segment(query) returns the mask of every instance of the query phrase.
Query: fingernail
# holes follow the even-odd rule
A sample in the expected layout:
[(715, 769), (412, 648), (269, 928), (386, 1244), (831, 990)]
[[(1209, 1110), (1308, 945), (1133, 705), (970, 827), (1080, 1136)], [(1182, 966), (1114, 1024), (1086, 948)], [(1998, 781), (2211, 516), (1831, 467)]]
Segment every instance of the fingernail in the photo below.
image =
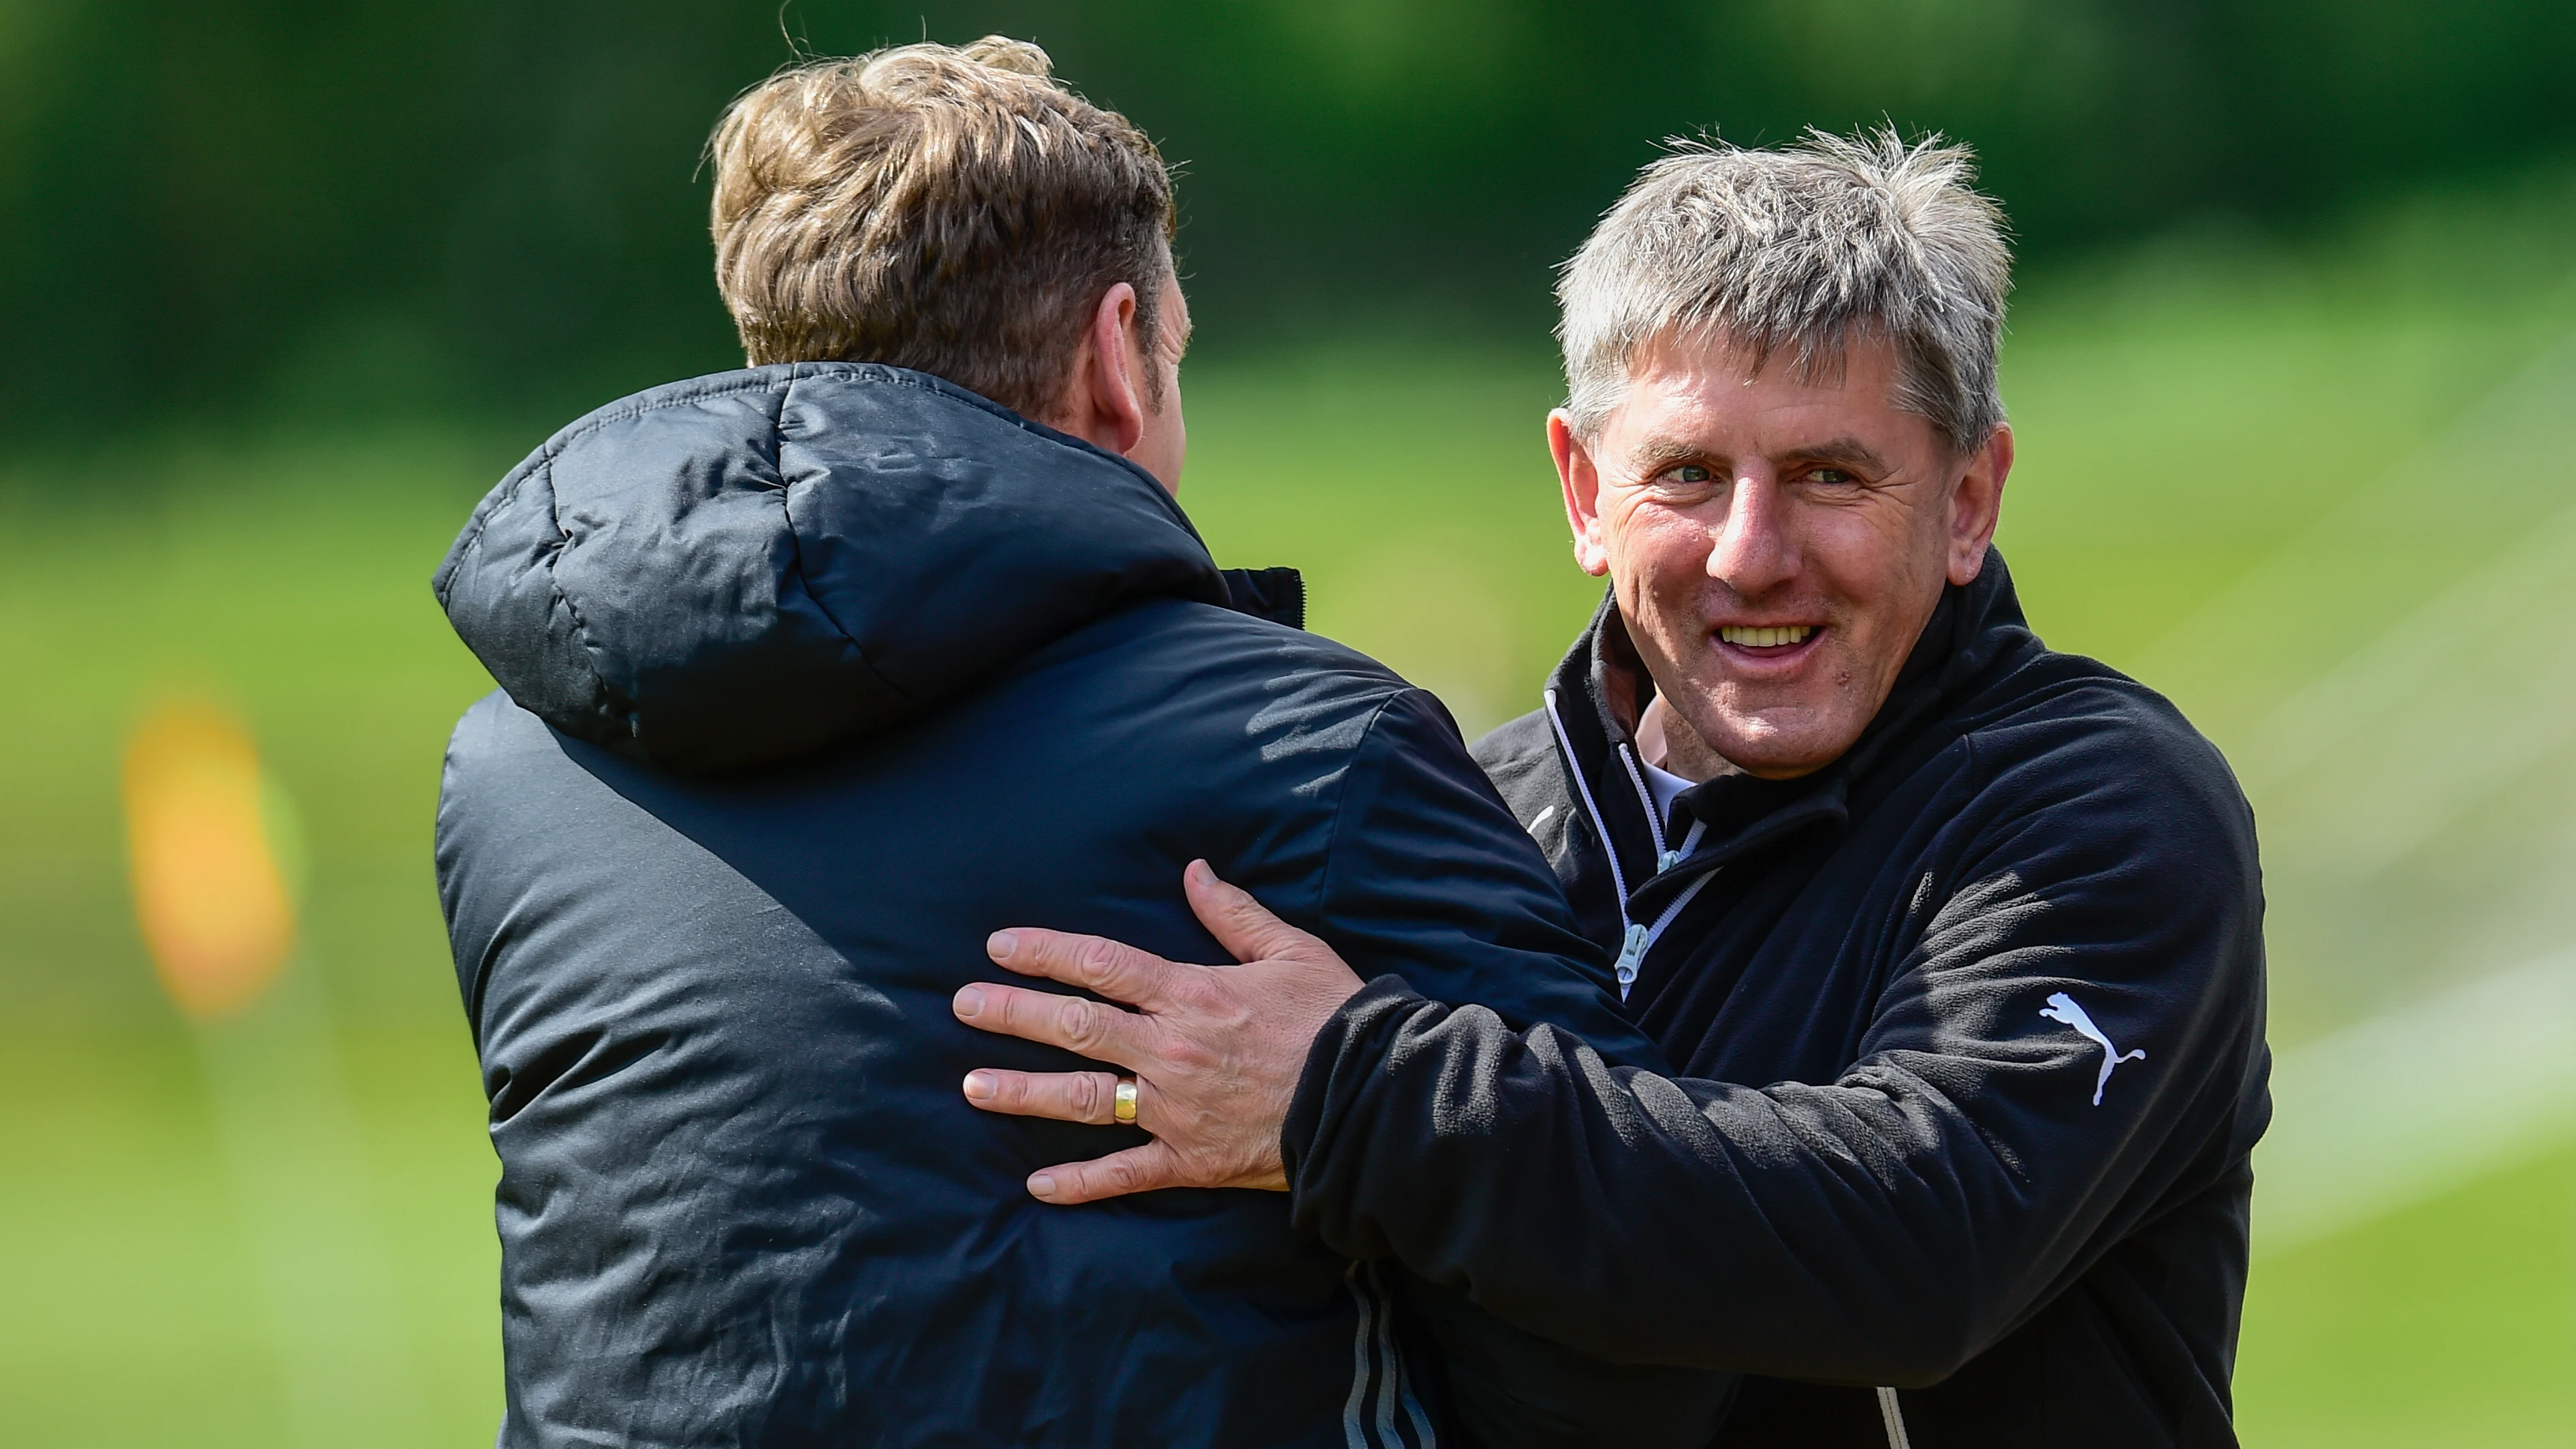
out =
[(1192, 860), (1186, 870), (1190, 884), (1204, 886), (1212, 882), (1214, 875), (1212, 869), (1204, 859)]
[(958, 1017), (969, 1019), (980, 1015), (985, 1003), (984, 993), (976, 986), (967, 986), (958, 991), (953, 1000), (953, 1010)]
[(964, 1080), (964, 1092), (967, 1098), (976, 1101), (988, 1100), (995, 1095), (997, 1088), (996, 1078), (981, 1070), (968, 1073)]
[(1051, 1198), (1057, 1189), (1052, 1174), (1042, 1173), (1034, 1174), (1028, 1181), (1028, 1187), (1033, 1196), (1043, 1199)]
[(1007, 962), (1015, 952), (1018, 945), (1016, 935), (1008, 931), (993, 933), (987, 940), (987, 955), (997, 963)]

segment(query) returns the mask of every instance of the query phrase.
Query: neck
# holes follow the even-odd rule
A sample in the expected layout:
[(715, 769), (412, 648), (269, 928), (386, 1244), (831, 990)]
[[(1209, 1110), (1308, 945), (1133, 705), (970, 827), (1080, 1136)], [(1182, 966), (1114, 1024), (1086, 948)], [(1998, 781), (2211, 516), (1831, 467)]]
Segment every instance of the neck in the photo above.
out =
[[(1635, 649), (1623, 615), (1614, 607), (1609, 610), (1596, 637), (1601, 667), (1594, 678), (1606, 694), (1605, 705), (1630, 730), (1641, 760), (1696, 783), (1741, 771), (1710, 748), (1686, 718), (1668, 706), (1665, 694)], [(1641, 696), (1647, 699), (1641, 710), (1636, 702)]]
[(1667, 707), (1664, 696), (1658, 694), (1640, 715), (1635, 738), (1641, 757), (1648, 763), (1696, 783), (1741, 771), (1710, 748), (1682, 714)]

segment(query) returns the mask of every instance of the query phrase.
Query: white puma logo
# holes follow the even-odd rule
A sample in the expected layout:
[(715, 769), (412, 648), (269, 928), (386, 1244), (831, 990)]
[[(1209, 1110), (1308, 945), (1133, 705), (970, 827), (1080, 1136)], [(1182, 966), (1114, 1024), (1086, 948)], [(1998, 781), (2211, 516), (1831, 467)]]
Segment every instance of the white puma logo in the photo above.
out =
[(2048, 996), (2048, 1005), (2037, 1014), (2068, 1025), (2103, 1049), (2106, 1058), (2101, 1066), (2092, 1102), (2097, 1107), (2101, 1104), (2104, 1090), (2115, 1068), (2124, 1062), (2145, 1059), (2146, 1054), (2138, 1048), (2122, 1054), (2081, 1007), (2067, 993), (2059, 992)]

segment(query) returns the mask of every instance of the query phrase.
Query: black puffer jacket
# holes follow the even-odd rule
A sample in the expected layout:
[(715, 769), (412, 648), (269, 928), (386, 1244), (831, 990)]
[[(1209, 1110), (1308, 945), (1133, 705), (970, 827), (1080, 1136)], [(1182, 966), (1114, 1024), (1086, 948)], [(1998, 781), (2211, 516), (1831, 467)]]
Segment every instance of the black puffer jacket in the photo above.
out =
[(1898, 1414), (1914, 1447), (2229, 1445), (2231, 1370), (2246, 1266), (2250, 1151), (2268, 1122), (2260, 884), (2252, 818), (2222, 758), (2162, 698), (2098, 663), (2047, 651), (2025, 626), (1999, 554), (1975, 584), (1948, 589), (1877, 719), (1841, 761), (1798, 781), (1722, 777), (1681, 793), (1669, 821), (1655, 820), (1629, 735), (1652, 690), (1609, 603), (1554, 675), (1546, 707), (1481, 741), (1475, 753), (1550, 854), (1589, 933), (1607, 949), (1660, 924), (1628, 1003), (1682, 1074), (1631, 1073), (1566, 1037), (1378, 982), (1342, 1011), (1318, 1043), (1285, 1134), (1299, 1219), (1355, 1257), (1389, 1256), (1523, 1325), (1617, 1359), (1750, 1373), (1718, 1441), (1724, 1448), (1889, 1445)]
[(1022, 1188), (1030, 1171), (1141, 1137), (973, 1111), (958, 1082), (976, 1064), (1064, 1070), (1072, 1057), (963, 1028), (948, 1011), (957, 986), (993, 974), (980, 942), (1013, 922), (1105, 933), (1180, 959), (1217, 958), (1177, 890), (1194, 855), (1333, 942), (1363, 969), (1577, 1030), (1611, 1060), (1652, 1063), (1538, 852), (1476, 769), (1439, 704), (1360, 655), (1233, 607), (1290, 581), (1222, 577), (1172, 499), (1135, 467), (931, 378), (886, 367), (805, 364), (722, 375), (646, 392), (572, 425), (511, 474), (479, 508), (435, 580), (453, 624), (505, 688), (470, 710), (452, 739), (437, 826), (438, 875), (499, 1149), (508, 1445), (1429, 1446), (1450, 1375), (1468, 1421), (1597, 1443), (1652, 1439), (1717, 1403), (1707, 1376), (1617, 1373), (1432, 1296), (1419, 1305), (1449, 1354), (1401, 1360), (1381, 1278), (1292, 1233), (1284, 1194), (1176, 1191), (1072, 1210), (1039, 1205)]

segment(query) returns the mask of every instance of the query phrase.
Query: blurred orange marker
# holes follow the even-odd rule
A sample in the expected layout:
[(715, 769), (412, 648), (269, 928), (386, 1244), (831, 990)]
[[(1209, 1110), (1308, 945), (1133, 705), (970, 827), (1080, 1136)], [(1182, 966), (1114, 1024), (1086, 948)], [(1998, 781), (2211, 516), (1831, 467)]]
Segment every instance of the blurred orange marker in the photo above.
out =
[(171, 704), (154, 711), (135, 731), (124, 754), (123, 785), (133, 886), (141, 931), (165, 987), (186, 1012), (201, 1019), (223, 1015), (251, 1003), (278, 977), (295, 941), (295, 907), (278, 856), (254, 742), (237, 721), (204, 704)]

